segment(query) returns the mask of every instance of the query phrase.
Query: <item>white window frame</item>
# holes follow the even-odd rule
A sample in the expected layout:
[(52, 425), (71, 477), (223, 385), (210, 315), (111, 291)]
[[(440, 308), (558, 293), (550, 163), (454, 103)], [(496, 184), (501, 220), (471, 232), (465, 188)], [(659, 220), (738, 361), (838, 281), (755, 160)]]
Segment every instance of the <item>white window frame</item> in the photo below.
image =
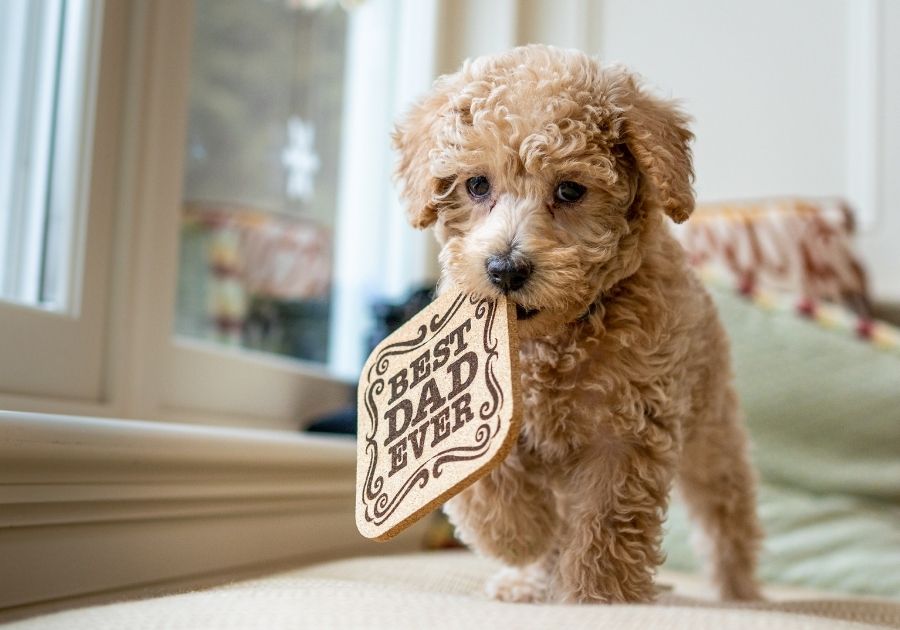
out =
[[(63, 297), (61, 310), (55, 311), (0, 301), (0, 354), (6, 359), (0, 363), (0, 406), (34, 405), (34, 398), (71, 401), (75, 405), (99, 399), (105, 387), (104, 350), (104, 329), (107, 312), (107, 284), (104, 277), (111, 243), (108, 235), (112, 220), (115, 180), (106, 176), (113, 169), (119, 110), (108, 96), (115, 88), (120, 63), (117, 55), (100, 55), (100, 43), (94, 35), (112, 25), (119, 16), (116, 10), (102, 11), (102, 2), (96, 2), (85, 13), (74, 11), (69, 14), (84, 17), (87, 24), (69, 25), (88, 31), (82, 47), (63, 51), (62, 63), (87, 69), (75, 86), (72, 82), (61, 84), (61, 114), (82, 122), (57, 137), (54, 159), (90, 165), (78, 171), (57, 168), (53, 171), (73, 175), (53, 180), (51, 207), (72, 203), (71, 241), (64, 239), (63, 254), (73, 261), (66, 285), (72, 294)], [(98, 116), (102, 114), (109, 125), (93, 126), (95, 98)], [(24, 192), (31, 197), (45, 197), (43, 190)], [(47, 177), (34, 177), (35, 185), (45, 185)], [(51, 124), (48, 119), (43, 126), (43, 133), (49, 133)]]

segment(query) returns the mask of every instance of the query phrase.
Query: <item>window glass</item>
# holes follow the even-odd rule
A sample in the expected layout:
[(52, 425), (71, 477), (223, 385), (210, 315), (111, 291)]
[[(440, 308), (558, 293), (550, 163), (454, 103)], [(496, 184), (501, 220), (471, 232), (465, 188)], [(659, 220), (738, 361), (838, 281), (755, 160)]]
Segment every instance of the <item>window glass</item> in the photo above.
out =
[(339, 3), (310, 0), (197, 0), (191, 66), (189, 117), (176, 322), (176, 334), (323, 363), (327, 358), (333, 259), (333, 238), (340, 139), (347, 14)]

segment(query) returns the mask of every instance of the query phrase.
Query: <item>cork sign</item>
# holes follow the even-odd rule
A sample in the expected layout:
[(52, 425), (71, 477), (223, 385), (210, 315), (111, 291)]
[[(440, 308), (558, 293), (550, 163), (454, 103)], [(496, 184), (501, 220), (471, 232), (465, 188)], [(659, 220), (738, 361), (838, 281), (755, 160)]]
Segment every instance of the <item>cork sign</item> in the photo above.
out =
[(359, 531), (368, 538), (387, 540), (472, 483), (502, 461), (515, 442), (519, 428), (520, 400), (515, 306), (502, 298), (498, 301), (479, 299), (460, 293), (445, 293), (375, 348), (364, 367), (359, 384), (356, 521)]

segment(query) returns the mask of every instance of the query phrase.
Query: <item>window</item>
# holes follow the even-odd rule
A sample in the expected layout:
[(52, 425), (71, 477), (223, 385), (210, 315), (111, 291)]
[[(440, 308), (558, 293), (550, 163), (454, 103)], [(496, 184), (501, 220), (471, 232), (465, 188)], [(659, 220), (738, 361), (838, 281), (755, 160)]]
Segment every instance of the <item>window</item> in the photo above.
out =
[(79, 146), (89, 126), (84, 106), (90, 94), (90, 62), (86, 55), (90, 10), (89, 2), (74, 0), (11, 0), (0, 4), (0, 136), (5, 140), (0, 146), (0, 299), (61, 311), (76, 311), (80, 228), (84, 207), (80, 197)]
[(176, 334), (321, 363), (327, 361), (334, 225), (343, 99), (343, 82), (348, 14), (336, 3), (198, 0), (195, 6), (176, 323)]
[(177, 306), (175, 331), (184, 338), (269, 353), (326, 365), (331, 373), (353, 380), (364, 358), (373, 300), (404, 297), (410, 288), (434, 278), (435, 268), (427, 266), (429, 237), (408, 229), (389, 180), (393, 161), (388, 139), (394, 118), (411, 97), (429, 85), (434, 69), (433, 43), (428, 34), (436, 16), (434, 4), (383, 0), (352, 2), (297, 0), (198, 0), (195, 10)]
[(0, 362), (0, 408), (293, 429), (322, 412), (347, 403), (363, 357), (373, 298), (397, 298), (430, 276), (428, 236), (408, 229), (391, 184), (390, 128), (399, 109), (429, 85), (433, 75), (434, 3), (392, 1), (218, 0), (163, 2), (80, 0), (11, 0), (0, 3), (1, 126), (16, 139), (0, 147), (0, 354), (17, 359)]
[[(108, 177), (113, 168), (120, 110), (113, 99), (103, 97), (115, 94), (121, 54), (109, 40), (111, 54), (99, 60), (103, 21), (110, 25), (123, 21), (123, 12), (113, 2), (104, 14), (99, 2), (88, 0), (11, 0), (0, 3), (0, 136), (4, 139), (0, 146), (0, 323), (0, 396), (5, 406), (32, 408), (34, 398), (74, 404), (102, 399), (105, 386), (104, 360), (111, 219), (115, 180)], [(105, 125), (94, 125), (99, 111)]]
[(217, 416), (236, 413), (263, 426), (312, 415), (326, 397), (328, 383), (354, 383), (363, 359), (373, 299), (402, 297), (412, 287), (435, 276), (427, 264), (429, 236), (409, 229), (390, 181), (392, 162), (389, 139), (393, 118), (412, 96), (427, 88), (433, 76), (431, 28), (437, 12), (431, 3), (367, 0), (363, 2), (309, 2), (301, 0), (199, 1), (195, 5), (190, 76), (190, 108), (184, 147), (184, 181), (180, 223), (180, 259), (171, 368), (163, 371), (163, 398), (182, 415), (198, 408), (214, 409)]

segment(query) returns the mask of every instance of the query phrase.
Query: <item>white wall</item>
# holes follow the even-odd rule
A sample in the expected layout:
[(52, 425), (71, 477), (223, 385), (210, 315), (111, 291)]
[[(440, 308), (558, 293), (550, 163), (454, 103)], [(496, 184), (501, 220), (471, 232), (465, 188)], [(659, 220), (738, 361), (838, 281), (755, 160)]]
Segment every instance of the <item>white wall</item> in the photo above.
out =
[(847, 149), (844, 128), (846, 116), (844, 63), (847, 41), (842, 24), (842, 0), (757, 0), (737, 3), (718, 0), (696, 0), (673, 2), (666, 0), (608, 0), (599, 23), (602, 58), (622, 61), (642, 74), (665, 94), (682, 100), (686, 110), (695, 118), (697, 190), (700, 199), (714, 199), (796, 193), (841, 194), (844, 184), (842, 153)]
[(900, 47), (900, 2), (889, 0), (678, 0), (604, 0), (596, 26), (599, 52), (604, 59), (626, 62), (667, 95), (682, 99), (685, 107), (695, 118), (696, 190), (701, 201), (779, 195), (842, 196), (857, 208), (864, 219), (859, 244), (871, 272), (875, 295), (900, 302), (900, 254), (895, 243), (900, 242), (900, 184), (894, 176), (900, 163)]

